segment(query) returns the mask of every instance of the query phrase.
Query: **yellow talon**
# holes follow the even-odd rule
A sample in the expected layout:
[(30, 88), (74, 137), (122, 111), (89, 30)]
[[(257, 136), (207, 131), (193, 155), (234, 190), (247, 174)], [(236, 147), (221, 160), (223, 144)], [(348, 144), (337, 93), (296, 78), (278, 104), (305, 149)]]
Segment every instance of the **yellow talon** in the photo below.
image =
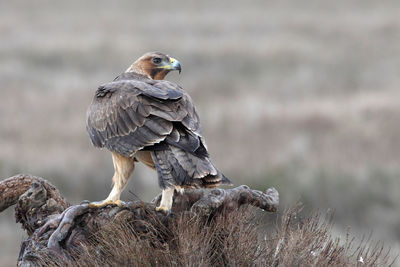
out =
[(125, 205), (125, 202), (120, 200), (118, 200), (114, 202), (118, 207), (121, 207)]
[(160, 207), (156, 207), (156, 211), (159, 211), (164, 213), (168, 213), (169, 211), (168, 207), (164, 206), (158, 206)]

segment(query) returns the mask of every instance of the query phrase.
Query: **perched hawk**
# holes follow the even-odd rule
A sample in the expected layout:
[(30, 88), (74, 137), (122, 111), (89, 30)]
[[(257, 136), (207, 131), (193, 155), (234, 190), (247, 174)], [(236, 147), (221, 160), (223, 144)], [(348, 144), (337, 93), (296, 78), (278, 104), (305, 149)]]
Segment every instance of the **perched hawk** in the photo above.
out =
[(105, 147), (111, 151), (115, 172), (113, 178), (113, 187), (109, 195), (105, 200), (92, 205), (100, 207), (112, 203), (121, 204), (120, 195), (128, 181), (134, 169), (134, 161), (139, 161), (156, 170), (158, 174), (159, 185), (163, 190), (160, 204), (156, 209), (160, 211), (168, 212), (172, 206), (174, 189), (206, 187), (211, 188), (223, 184), (231, 183), (214, 165), (210, 160), (205, 141), (202, 135), (198, 115), (189, 95), (178, 85), (162, 79), (171, 71), (176, 70), (181, 71), (181, 64), (175, 59), (159, 52), (152, 52), (144, 55), (132, 64), (126, 71), (111, 82), (101, 85), (97, 90), (87, 113), (87, 130), (93, 145), (100, 148)]

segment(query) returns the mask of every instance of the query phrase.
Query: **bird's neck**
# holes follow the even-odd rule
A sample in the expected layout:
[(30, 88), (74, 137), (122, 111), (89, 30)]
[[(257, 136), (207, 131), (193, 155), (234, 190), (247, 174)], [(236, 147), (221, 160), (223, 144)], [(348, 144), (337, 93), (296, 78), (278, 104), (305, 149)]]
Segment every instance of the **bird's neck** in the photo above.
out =
[(135, 64), (133, 64), (124, 72), (128, 73), (132, 72), (135, 73), (145, 76), (150, 79), (152, 79), (152, 78), (149, 74), (149, 73), (145, 71), (142, 67), (134, 63)]

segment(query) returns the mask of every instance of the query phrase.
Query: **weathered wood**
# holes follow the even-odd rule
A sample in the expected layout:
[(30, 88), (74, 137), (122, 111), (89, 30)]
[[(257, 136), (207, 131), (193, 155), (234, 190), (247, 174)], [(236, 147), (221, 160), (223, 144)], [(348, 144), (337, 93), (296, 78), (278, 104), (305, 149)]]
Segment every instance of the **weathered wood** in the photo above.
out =
[(25, 193), (32, 185), (34, 183), (38, 183), (46, 189), (47, 199), (53, 199), (59, 206), (64, 208), (68, 206), (68, 202), (66, 200), (53, 185), (46, 180), (45, 179), (27, 174), (20, 174), (11, 177), (0, 182), (0, 212), (6, 209), (10, 206), (16, 204), (21, 195)]
[[(228, 212), (236, 210), (241, 206), (247, 204), (271, 212), (275, 212), (279, 204), (279, 194), (273, 187), (264, 192), (253, 190), (244, 185), (231, 189), (201, 189), (187, 190), (183, 194), (175, 192), (172, 213), (168, 215), (154, 210), (160, 199), (158, 195), (150, 204), (141, 201), (129, 202), (122, 206), (109, 205), (103, 208), (91, 208), (87, 203), (71, 206), (61, 195), (57, 189), (44, 179), (28, 175), (17, 175), (0, 182), (0, 209), (3, 210), (16, 203), (15, 214), (17, 222), (21, 223), (28, 235), (28, 239), (22, 244), (18, 261), (18, 266), (34, 266), (39, 265), (40, 256), (45, 254), (60, 258), (64, 262), (72, 262), (71, 253), (78, 248), (81, 242), (86, 240), (103, 226), (113, 222), (131, 222), (137, 233), (149, 231), (149, 226), (156, 228), (168, 227), (176, 219), (178, 214), (191, 214), (200, 215), (208, 221), (216, 216), (223, 216)], [(159, 238), (167, 240), (168, 236), (160, 236)]]

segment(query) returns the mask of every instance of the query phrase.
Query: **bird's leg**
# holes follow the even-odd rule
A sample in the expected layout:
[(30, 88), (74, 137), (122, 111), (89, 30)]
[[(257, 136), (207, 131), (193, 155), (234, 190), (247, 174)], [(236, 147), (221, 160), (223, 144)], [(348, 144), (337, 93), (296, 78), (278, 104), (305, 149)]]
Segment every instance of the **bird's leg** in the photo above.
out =
[(165, 213), (168, 213), (171, 209), (173, 201), (174, 189), (174, 187), (168, 187), (162, 191), (162, 195), (161, 197), (160, 204), (157, 208), (156, 206), (156, 211), (161, 211)]
[(124, 204), (120, 199), (121, 193), (126, 186), (129, 179), (134, 169), (134, 159), (126, 157), (112, 151), (112, 155), (115, 173), (112, 179), (113, 183), (113, 187), (109, 195), (105, 200), (97, 202), (93, 202), (89, 204), (89, 207), (101, 208), (111, 204), (121, 206)]

